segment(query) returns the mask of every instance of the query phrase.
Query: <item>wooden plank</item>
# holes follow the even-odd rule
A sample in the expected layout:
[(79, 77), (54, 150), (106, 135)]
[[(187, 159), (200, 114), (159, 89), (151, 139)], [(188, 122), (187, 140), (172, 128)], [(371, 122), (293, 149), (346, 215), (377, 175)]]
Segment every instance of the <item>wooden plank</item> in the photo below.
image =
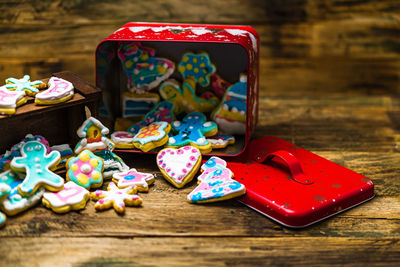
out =
[(268, 237), (258, 238), (207, 238), (203, 237), (195, 238), (159, 238), (155, 237), (137, 238), (78, 238), (70, 239), (61, 237), (56, 239), (50, 238), (1, 238), (0, 256), (5, 265), (32, 266), (32, 262), (40, 262), (40, 266), (160, 266), (190, 266), (194, 264), (202, 266), (224, 266), (228, 265), (243, 266), (317, 266), (345, 265), (356, 266), (364, 265), (371, 266), (393, 266), (400, 261), (400, 243), (398, 238), (377, 239), (373, 238), (315, 238), (272, 238)]

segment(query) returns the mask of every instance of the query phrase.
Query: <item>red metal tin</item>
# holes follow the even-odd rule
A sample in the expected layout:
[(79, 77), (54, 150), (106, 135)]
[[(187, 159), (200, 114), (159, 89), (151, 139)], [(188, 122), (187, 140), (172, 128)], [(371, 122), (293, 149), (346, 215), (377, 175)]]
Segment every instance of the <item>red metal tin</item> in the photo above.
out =
[[(181, 55), (182, 51), (198, 50), (204, 48), (215, 59), (218, 71), (221, 71), (233, 80), (241, 72), (247, 72), (247, 97), (245, 135), (238, 138), (236, 144), (231, 149), (211, 151), (212, 155), (227, 156), (237, 156), (245, 150), (258, 119), (258, 105), (259, 39), (257, 32), (252, 28), (248, 26), (222, 25), (177, 24), (169, 23), (128, 23), (116, 31), (100, 43), (96, 50), (96, 85), (103, 90), (105, 101), (110, 107), (112, 121), (117, 117), (114, 113), (121, 107), (120, 96), (124, 86), (120, 84), (120, 66), (115, 62), (116, 45), (121, 42), (138, 41), (157, 48), (163, 56), (175, 58)], [(128, 152), (145, 153), (140, 151), (129, 150)]]
[(276, 137), (264, 137), (251, 141), (246, 151), (237, 162), (229, 162), (228, 166), (235, 175), (235, 179), (246, 186), (246, 194), (239, 201), (272, 219), (286, 226), (293, 227), (304, 227), (346, 210), (373, 198), (374, 194), (374, 186), (371, 180), (359, 174)]

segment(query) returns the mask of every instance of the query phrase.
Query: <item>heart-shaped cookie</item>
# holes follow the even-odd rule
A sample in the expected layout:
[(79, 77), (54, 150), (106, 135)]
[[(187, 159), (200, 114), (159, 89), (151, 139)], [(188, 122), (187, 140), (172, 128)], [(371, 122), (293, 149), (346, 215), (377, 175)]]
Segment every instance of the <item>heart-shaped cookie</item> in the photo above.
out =
[(199, 149), (191, 146), (186, 146), (178, 149), (171, 148), (167, 148), (160, 151), (157, 156), (157, 164), (159, 168), (165, 179), (178, 188), (182, 188), (186, 184), (191, 181), (199, 169), (201, 162), (202, 157)]

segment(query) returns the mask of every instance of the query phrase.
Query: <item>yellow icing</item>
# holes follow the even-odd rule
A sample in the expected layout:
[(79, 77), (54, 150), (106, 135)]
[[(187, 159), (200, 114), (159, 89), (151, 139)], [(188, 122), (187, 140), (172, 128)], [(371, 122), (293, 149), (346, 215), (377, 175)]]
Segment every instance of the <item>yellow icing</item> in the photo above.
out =
[(79, 169), (78, 165), (74, 163), (74, 165), (73, 163), (71, 167), (70, 167), (73, 172), (75, 172)]
[(202, 68), (205, 67), (205, 63), (202, 63), (198, 66)]
[(180, 73), (181, 71), (181, 73), (185, 72), (185, 67), (183, 65), (179, 65), (178, 69)]
[(161, 74), (165, 73), (167, 70), (167, 69), (161, 66), (157, 66), (157, 72)]
[(197, 73), (199, 72), (199, 69), (198, 68), (194, 68), (194, 72)]
[(101, 136), (101, 131), (100, 127), (95, 125), (91, 125), (88, 129), (86, 134), (88, 139), (93, 139), (97, 138)]
[(96, 180), (100, 179), (101, 175), (101, 173), (95, 170), (92, 172), (92, 177), (95, 181)]
[(78, 182), (83, 185), (84, 185), (88, 184), (89, 180), (88, 176), (84, 174), (78, 174), (77, 177)]
[(148, 54), (142, 54), (140, 57), (141, 60), (145, 61), (149, 58)]
[(203, 77), (201, 77), (197, 80), (201, 83), (205, 81)]
[(193, 63), (197, 63), (197, 58), (193, 58)]
[(194, 67), (190, 64), (187, 64), (186, 67), (189, 71), (190, 70)]
[(186, 56), (183, 58), (183, 62), (186, 62), (190, 59), (188, 58), (190, 57)]
[(79, 159), (84, 162), (88, 162), (90, 159), (90, 155), (88, 153), (84, 152), (85, 153), (81, 153), (79, 156)]
[(130, 60), (127, 60), (125, 63), (126, 68), (131, 68), (133, 64), (134, 63)]
[(96, 168), (97, 167), (99, 162), (98, 163), (98, 159), (92, 158), (94, 159), (90, 159), (90, 165), (94, 168)]

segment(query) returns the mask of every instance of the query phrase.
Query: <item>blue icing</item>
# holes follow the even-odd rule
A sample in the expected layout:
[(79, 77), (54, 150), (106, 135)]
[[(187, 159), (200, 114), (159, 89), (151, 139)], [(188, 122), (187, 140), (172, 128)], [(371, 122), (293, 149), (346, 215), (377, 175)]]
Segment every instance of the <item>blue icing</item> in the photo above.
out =
[(229, 183), (229, 188), (233, 189), (231, 190), (236, 190), (242, 187), (243, 185), (237, 182), (238, 181), (233, 181), (230, 185)]
[(151, 102), (147, 102), (145, 101), (141, 102), (132, 100), (127, 100), (125, 103), (125, 107), (129, 109), (147, 109), (147, 111), (153, 107), (155, 105)]
[(203, 146), (209, 144), (208, 140), (205, 139), (204, 134), (217, 129), (217, 126), (215, 122), (206, 122), (206, 116), (199, 112), (194, 112), (187, 115), (183, 118), (182, 122), (176, 122), (172, 123), (172, 127), (179, 132), (177, 135), (170, 137), (169, 141), (168, 141), (167, 145), (174, 146), (182, 146), (187, 144), (192, 143), (199, 146)]
[(210, 81), (210, 77), (216, 70), (215, 66), (212, 64), (208, 54), (204, 53), (195, 54), (191, 53), (187, 53), (183, 55), (183, 56), (178, 68), (179, 71), (182, 75), (184, 79), (192, 78), (202, 86), (205, 87), (209, 85)]
[(6, 219), (6, 217), (1, 211), (0, 214), (0, 224), (1, 224), (5, 223)]
[(124, 179), (127, 180), (134, 180), (136, 178), (135, 175), (127, 175), (129, 176), (125, 176)]
[[(168, 123), (163, 121), (161, 122), (154, 122), (154, 124), (161, 125), (158, 129), (159, 135), (155, 136), (154, 135), (145, 137), (140, 137), (143, 128), (133, 137), (132, 141), (134, 142), (138, 142), (143, 145), (149, 142), (161, 140), (166, 134), (165, 130), (168, 126)], [(149, 126), (145, 126), (145, 127), (149, 127), (150, 125)]]
[(231, 109), (235, 107), (240, 111), (245, 111), (246, 109), (247, 89), (247, 82), (244, 82), (240, 81), (229, 87), (226, 93), (225, 98), (224, 104), (228, 105), (229, 109)]
[(217, 165), (216, 164), (216, 163), (214, 158), (210, 158), (205, 164), (207, 168), (211, 168)]
[(192, 202), (195, 202), (203, 200), (202, 194), (203, 193), (199, 192), (195, 194), (194, 194), (191, 199)]

